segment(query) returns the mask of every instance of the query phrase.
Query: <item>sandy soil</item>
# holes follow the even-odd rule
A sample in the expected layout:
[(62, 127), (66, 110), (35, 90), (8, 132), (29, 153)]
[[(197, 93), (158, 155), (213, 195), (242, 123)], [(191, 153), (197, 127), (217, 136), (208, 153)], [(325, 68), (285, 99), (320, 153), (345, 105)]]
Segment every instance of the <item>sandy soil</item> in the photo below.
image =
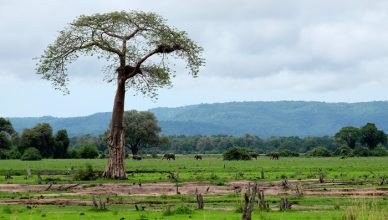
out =
[[(79, 200), (54, 198), (52, 197), (71, 196), (99, 195), (104, 196), (136, 196), (140, 197), (170, 195), (176, 195), (176, 188), (175, 184), (169, 183), (130, 184), (105, 183), (96, 185), (84, 184), (76, 184), (52, 185), (50, 188), (49, 185), (33, 185), (11, 184), (0, 184), (0, 191), (9, 192), (41, 192), (42, 196), (35, 198), (27, 198), (0, 200), (0, 204), (42, 204), (65, 205), (91, 205), (91, 201), (83, 201)], [(300, 182), (294, 181), (289, 181), (288, 189), (284, 188), (280, 182), (266, 183), (259, 184), (259, 189), (264, 191), (265, 195), (297, 195), (296, 186), (300, 184), (301, 192), (307, 196), (340, 196), (359, 197), (382, 196), (388, 196), (388, 188), (370, 188), (366, 187), (350, 188), (331, 188), (337, 185), (345, 186), (345, 182), (331, 183), (319, 183), (315, 180), (309, 180)], [(240, 193), (246, 191), (249, 181), (234, 181), (222, 186), (217, 186), (204, 183), (193, 182), (185, 183), (179, 187), (179, 193), (187, 195), (192, 195), (196, 192), (211, 195), (222, 195), (234, 193)]]

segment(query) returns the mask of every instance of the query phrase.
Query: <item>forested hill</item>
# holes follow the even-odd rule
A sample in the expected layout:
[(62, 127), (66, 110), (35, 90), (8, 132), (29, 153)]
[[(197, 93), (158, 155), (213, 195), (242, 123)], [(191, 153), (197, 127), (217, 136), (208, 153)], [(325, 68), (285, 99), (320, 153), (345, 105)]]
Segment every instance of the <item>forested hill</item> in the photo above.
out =
[[(280, 136), (315, 136), (332, 135), (336, 133), (341, 127), (350, 125), (359, 127), (368, 122), (375, 123), (378, 128), (388, 132), (388, 102), (341, 103), (308, 102), (294, 101), (279, 101), (275, 102), (238, 102), (211, 104), (204, 104), (173, 108), (157, 108), (149, 110), (155, 113), (164, 134), (171, 135), (208, 135), (221, 134), (234, 135), (253, 134), (261, 137)], [(38, 118), (11, 118), (12, 123), (19, 132), (24, 128), (32, 127), (39, 122), (47, 122), (51, 124), (55, 130), (62, 128), (66, 128), (71, 136), (86, 134), (96, 135), (104, 132), (109, 124), (110, 118), (110, 113), (99, 113), (85, 117), (65, 118), (44, 117)]]

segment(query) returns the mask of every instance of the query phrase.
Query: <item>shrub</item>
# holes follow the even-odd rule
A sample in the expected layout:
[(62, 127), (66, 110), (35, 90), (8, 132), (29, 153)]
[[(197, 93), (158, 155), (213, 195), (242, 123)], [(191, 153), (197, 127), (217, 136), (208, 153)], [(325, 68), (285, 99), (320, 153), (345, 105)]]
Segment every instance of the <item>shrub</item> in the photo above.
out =
[(66, 158), (68, 158), (75, 159), (80, 158), (79, 152), (76, 150), (68, 150), (66, 153)]
[(228, 150), (228, 151), (223, 154), (223, 159), (226, 160), (250, 160), (251, 158), (249, 154), (246, 149), (235, 147)]
[(387, 149), (383, 146), (378, 146), (373, 150), (371, 151), (371, 155), (374, 156), (387, 156), (388, 154)]
[(21, 158), (21, 159), (25, 161), (28, 160), (28, 161), (41, 160), (42, 158), (41, 154), (40, 154), (39, 150), (33, 147), (29, 147), (31, 148), (26, 149), (23, 154)]
[(8, 152), (6, 150), (2, 149), (0, 149), (0, 159), (7, 159), (8, 157)]
[(86, 146), (81, 146), (78, 151), (80, 158), (87, 159), (93, 159), (97, 157), (98, 157), (99, 153), (96, 146), (94, 145), (84, 145)]
[(21, 154), (17, 148), (12, 148), (12, 149), (8, 151), (8, 159), (21, 159), (22, 155)]
[(164, 212), (163, 211), (163, 216), (170, 216), (178, 214), (192, 214), (193, 212), (192, 208), (191, 210), (187, 205), (182, 204), (182, 205), (178, 207), (174, 210), (171, 210), (171, 206), (168, 206)]
[(354, 155), (353, 150), (349, 147), (345, 145), (341, 145), (343, 146), (338, 147), (334, 153), (334, 155), (339, 156), (349, 157), (353, 157)]
[(279, 155), (282, 157), (298, 157), (299, 155), (299, 153), (291, 151), (292, 150), (285, 149), (283, 150), (279, 150)]
[(307, 153), (308, 156), (317, 157), (329, 157), (331, 156), (331, 152), (324, 147), (320, 146), (318, 147), (316, 147), (311, 150)]
[(370, 148), (364, 147), (356, 147), (353, 151), (354, 155), (357, 156), (362, 157), (366, 157), (371, 155), (371, 153), (369, 149)]
[(97, 179), (98, 175), (97, 176), (97, 172), (94, 171), (92, 165), (90, 164), (86, 164), (84, 169), (79, 169), (75, 174), (74, 179), (77, 180), (88, 181)]

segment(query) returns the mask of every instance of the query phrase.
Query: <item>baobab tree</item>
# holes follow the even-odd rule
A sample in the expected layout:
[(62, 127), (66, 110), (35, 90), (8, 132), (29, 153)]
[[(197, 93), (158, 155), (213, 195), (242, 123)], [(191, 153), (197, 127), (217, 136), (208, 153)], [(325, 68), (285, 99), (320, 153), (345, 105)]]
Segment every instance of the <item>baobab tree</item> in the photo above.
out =
[(67, 86), (69, 80), (67, 70), (67, 66), (77, 59), (81, 55), (94, 55), (107, 61), (106, 71), (108, 75), (107, 80), (115, 82), (117, 87), (113, 107), (110, 131), (108, 136), (109, 154), (109, 161), (103, 174), (105, 178), (126, 179), (124, 164), (125, 153), (124, 148), (123, 120), (125, 93), (127, 88), (135, 90), (145, 95), (152, 97), (156, 96), (157, 89), (171, 86), (171, 78), (175, 76), (175, 72), (170, 69), (171, 63), (168, 58), (181, 59), (185, 61), (189, 74), (196, 78), (200, 68), (204, 63), (202, 56), (203, 49), (190, 39), (184, 31), (180, 31), (167, 25), (165, 20), (157, 14), (138, 11), (123, 11), (101, 14), (96, 14), (89, 16), (80, 16), (61, 32), (55, 41), (47, 47), (40, 59), (37, 68), (37, 73), (42, 75), (43, 79), (49, 80), (56, 89), (62, 90), (65, 94), (69, 92)]

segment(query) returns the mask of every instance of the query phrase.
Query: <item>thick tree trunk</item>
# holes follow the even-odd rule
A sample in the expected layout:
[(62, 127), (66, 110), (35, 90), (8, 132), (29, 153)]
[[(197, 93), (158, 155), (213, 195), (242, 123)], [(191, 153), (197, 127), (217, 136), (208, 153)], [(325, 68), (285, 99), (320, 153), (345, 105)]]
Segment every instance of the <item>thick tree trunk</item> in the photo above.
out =
[(139, 150), (140, 149), (136, 146), (132, 146), (131, 148), (130, 146), (130, 149), (133, 155), (137, 155)]
[(109, 155), (109, 159), (108, 164), (102, 176), (106, 178), (121, 179), (126, 179), (127, 177), (125, 171), (125, 164), (124, 166), (125, 158), (124, 136), (123, 125), (124, 104), (125, 96), (125, 79), (123, 70), (119, 70), (118, 72), (117, 89), (115, 97), (113, 110), (112, 115), (112, 119), (109, 137), (108, 136)]

